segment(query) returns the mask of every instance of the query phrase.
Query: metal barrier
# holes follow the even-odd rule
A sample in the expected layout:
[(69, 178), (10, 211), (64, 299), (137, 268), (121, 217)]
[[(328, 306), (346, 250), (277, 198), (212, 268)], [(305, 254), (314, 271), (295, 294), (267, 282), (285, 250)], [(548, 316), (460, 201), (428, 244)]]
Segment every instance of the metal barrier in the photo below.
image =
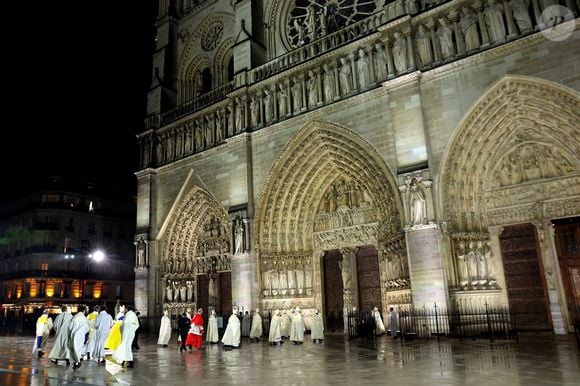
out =
[(367, 311), (355, 310), (351, 310), (347, 312), (347, 327), (349, 339), (358, 338), (368, 340), (374, 340), (376, 336), (376, 325), (374, 317), (371, 311)]

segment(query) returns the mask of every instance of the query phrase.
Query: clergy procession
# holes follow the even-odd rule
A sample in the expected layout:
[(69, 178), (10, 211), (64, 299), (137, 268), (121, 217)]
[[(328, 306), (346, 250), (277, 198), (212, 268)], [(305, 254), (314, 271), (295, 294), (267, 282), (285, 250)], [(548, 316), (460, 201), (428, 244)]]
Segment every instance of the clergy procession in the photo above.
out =
[[(133, 348), (139, 349), (136, 339), (136, 333), (140, 325), (138, 314), (131, 305), (127, 306), (116, 304), (114, 318), (110, 315), (105, 306), (96, 306), (90, 314), (88, 307), (72, 315), (68, 306), (63, 306), (53, 322), (49, 315), (49, 311), (45, 310), (37, 321), (36, 334), (32, 354), (41, 359), (46, 352), (51, 330), (54, 330), (54, 340), (48, 357), (52, 363), (57, 364), (62, 361), (68, 366), (72, 363), (74, 370), (78, 369), (84, 361), (93, 360), (99, 365), (105, 365), (108, 361), (126, 368), (134, 368)], [(176, 340), (180, 353), (196, 350), (204, 350), (203, 339), (208, 344), (222, 344), (225, 351), (240, 348), (242, 337), (247, 337), (250, 343), (259, 343), (263, 336), (267, 336), (269, 346), (282, 345), (286, 339), (296, 345), (303, 345), (306, 329), (305, 319), (299, 306), (289, 310), (276, 309), (266, 313), (267, 319), (263, 319), (258, 308), (251, 315), (249, 311), (240, 311), (238, 307), (234, 307), (227, 320), (222, 335), (215, 309), (211, 310), (206, 324), (203, 315), (203, 309), (199, 308), (193, 315), (189, 308), (176, 318), (174, 324), (168, 310), (164, 310), (160, 323), (157, 345), (163, 347), (169, 347), (173, 333), (177, 332)], [(307, 316), (312, 343), (324, 343), (324, 322), (319, 310), (315, 309), (313, 313)], [(376, 322), (376, 335), (384, 334), (386, 330), (380, 313), (375, 306), (371, 313)], [(396, 337), (396, 314), (392, 308), (388, 323), (394, 327)]]

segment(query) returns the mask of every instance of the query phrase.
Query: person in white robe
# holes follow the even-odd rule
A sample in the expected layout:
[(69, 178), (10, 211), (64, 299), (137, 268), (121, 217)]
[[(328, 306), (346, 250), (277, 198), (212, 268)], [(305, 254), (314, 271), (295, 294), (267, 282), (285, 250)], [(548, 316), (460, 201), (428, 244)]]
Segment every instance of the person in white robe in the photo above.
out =
[(377, 307), (374, 307), (373, 311), (372, 311), (375, 322), (376, 328), (376, 335), (381, 335), (385, 334), (386, 330), (380, 313)]
[(105, 343), (109, 335), (112, 326), (114, 322), (112, 317), (107, 311), (103, 305), (96, 320), (94, 325), (95, 331), (95, 342), (92, 354), (93, 359), (100, 365), (105, 364)]
[(259, 342), (263, 332), (262, 325), (262, 319), (258, 309), (256, 309), (253, 315), (251, 326), (251, 329), (249, 335), (250, 339), (255, 339), (257, 343), (258, 342)]
[(122, 365), (127, 364), (127, 367), (131, 368), (134, 366), (133, 361), (132, 344), (135, 334), (135, 332), (139, 326), (139, 322), (137, 316), (133, 310), (133, 306), (127, 306), (127, 313), (126, 313), (121, 327), (122, 335), (121, 343), (113, 355), (114, 360)]
[(304, 339), (304, 334), (305, 328), (301, 312), (299, 307), (295, 308), (292, 318), (292, 321), (290, 327), (290, 340), (295, 344), (302, 344)]
[(242, 322), (241, 326), (242, 326), (241, 332), (241, 336), (244, 337), (248, 337), (250, 333), (251, 327), (251, 317), (249, 313), (249, 311), (245, 311), (245, 312), (242, 318)]
[(323, 321), (318, 309), (316, 309), (314, 313), (310, 318), (311, 326), (311, 337), (314, 343), (322, 343), (324, 338), (324, 330)]
[(280, 312), (277, 308), (273, 313), (271, 318), (269, 331), (269, 335), (268, 340), (271, 345), (283, 344), (284, 343), (281, 336), (281, 317)]
[(95, 343), (95, 332), (96, 332), (94, 327), (95, 323), (100, 311), (100, 306), (94, 306), (94, 311), (87, 316), (88, 321), (90, 326), (89, 329), (89, 334), (87, 343), (85, 351), (86, 355), (86, 359), (89, 360), (92, 352), (93, 352)]
[(52, 319), (49, 316), (49, 310), (45, 309), (42, 314), (37, 320), (36, 327), (36, 336), (33, 348), (32, 353), (37, 355), (40, 359), (45, 353), (50, 332), (53, 327)]
[(390, 307), (390, 312), (389, 316), (390, 326), (391, 335), (395, 340), (398, 336), (397, 337), (398, 330), (398, 315), (396, 311), (395, 312), (393, 307)]
[(70, 363), (70, 359), (71, 355), (69, 347), (69, 328), (73, 317), (66, 306), (61, 307), (61, 314), (58, 315), (53, 326), (55, 333), (55, 343), (49, 355), (49, 357), (53, 363), (57, 364), (59, 360), (65, 360), (68, 366)]
[(222, 343), (226, 346), (230, 346), (235, 348), (239, 348), (240, 342), (241, 330), (240, 321), (238, 317), (238, 309), (234, 307), (232, 314), (230, 315), (226, 329), (222, 338)]
[(171, 337), (171, 321), (169, 317), (169, 313), (168, 310), (164, 310), (163, 315), (161, 319), (161, 323), (160, 327), (158, 340), (157, 344), (168, 348), (168, 344)]
[(206, 338), (206, 342), (214, 344), (219, 342), (218, 327), (217, 319), (215, 309), (212, 309), (209, 316), (208, 321)]
[(73, 369), (76, 370), (81, 366), (81, 360), (85, 352), (85, 343), (87, 335), (89, 332), (90, 325), (84, 311), (79, 311), (73, 318), (70, 324), (69, 331), (69, 345), (71, 349), (71, 358), (73, 362)]

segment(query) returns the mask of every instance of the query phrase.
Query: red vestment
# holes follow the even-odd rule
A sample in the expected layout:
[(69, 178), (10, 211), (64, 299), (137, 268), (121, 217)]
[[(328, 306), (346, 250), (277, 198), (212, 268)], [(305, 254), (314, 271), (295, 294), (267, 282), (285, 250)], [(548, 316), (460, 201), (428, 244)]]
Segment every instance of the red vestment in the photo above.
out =
[(203, 327), (204, 321), (202, 315), (198, 313), (196, 313), (192, 320), (190, 329), (187, 338), (186, 342), (186, 346), (192, 346), (198, 348), (202, 348), (202, 341)]

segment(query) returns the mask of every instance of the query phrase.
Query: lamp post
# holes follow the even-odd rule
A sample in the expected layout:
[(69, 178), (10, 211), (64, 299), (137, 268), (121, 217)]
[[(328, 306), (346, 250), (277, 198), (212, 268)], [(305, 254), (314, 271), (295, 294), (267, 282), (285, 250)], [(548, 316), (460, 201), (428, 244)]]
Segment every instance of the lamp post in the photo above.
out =
[[(79, 255), (81, 259), (80, 270), (80, 281), (81, 301), (81, 306), (84, 306), (85, 294), (85, 277), (86, 279), (85, 271), (88, 264), (92, 261), (99, 263), (103, 261), (105, 257), (104, 251), (100, 250), (94, 250), (96, 251), (87, 254), (84, 250)], [(70, 260), (75, 259), (76, 255), (73, 253), (65, 253), (65, 259)]]

